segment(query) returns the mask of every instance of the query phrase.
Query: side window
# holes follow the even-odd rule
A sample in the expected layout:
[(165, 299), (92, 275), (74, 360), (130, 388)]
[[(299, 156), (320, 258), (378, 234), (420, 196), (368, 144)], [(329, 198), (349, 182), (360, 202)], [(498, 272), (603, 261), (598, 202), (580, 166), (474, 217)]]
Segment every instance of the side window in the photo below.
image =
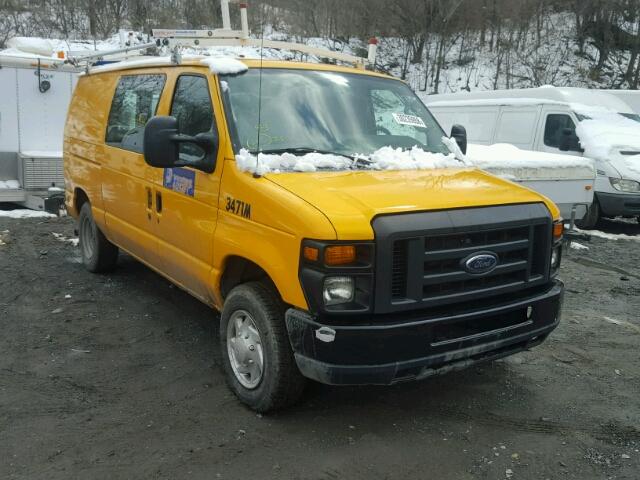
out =
[(376, 129), (376, 135), (388, 135), (409, 137), (414, 140), (423, 145), (427, 145), (428, 143), (426, 126), (421, 118), (415, 114), (411, 108), (394, 92), (390, 90), (371, 90), (371, 96)]
[[(171, 108), (171, 113), (178, 121), (179, 133), (195, 137), (198, 133), (215, 132), (214, 117), (207, 78), (194, 75), (183, 75), (178, 78)], [(187, 162), (194, 161), (201, 159), (205, 152), (198, 145), (191, 143), (180, 143), (180, 160)]]
[(155, 115), (157, 107), (165, 82), (165, 75), (131, 75), (121, 77), (113, 98), (107, 127), (106, 140), (107, 144), (143, 154), (143, 142), (144, 128), (148, 120)]
[(538, 119), (537, 109), (530, 109), (519, 107), (517, 111), (504, 109), (500, 118), (495, 138), (495, 143), (510, 143), (522, 148), (531, 148), (530, 145), (533, 141), (533, 137), (536, 130)]
[(546, 118), (544, 137), (544, 144), (549, 147), (560, 148), (563, 136), (563, 132), (565, 129), (569, 129), (575, 132), (575, 125), (569, 115), (563, 114), (549, 114)]

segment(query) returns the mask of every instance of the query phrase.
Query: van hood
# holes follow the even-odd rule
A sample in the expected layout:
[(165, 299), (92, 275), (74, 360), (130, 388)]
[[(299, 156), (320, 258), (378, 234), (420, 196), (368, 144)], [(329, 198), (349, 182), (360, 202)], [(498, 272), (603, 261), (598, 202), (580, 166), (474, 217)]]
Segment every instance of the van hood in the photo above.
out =
[(552, 201), (533, 191), (476, 169), (463, 168), (456, 169), (381, 171), (354, 171), (299, 173), (268, 173), (265, 178), (303, 199), (321, 211), (333, 225), (338, 239), (349, 240), (369, 240), (374, 238), (371, 220), (378, 215), (411, 212), (524, 203), (544, 202), (555, 220), (559, 215), (559, 210)]

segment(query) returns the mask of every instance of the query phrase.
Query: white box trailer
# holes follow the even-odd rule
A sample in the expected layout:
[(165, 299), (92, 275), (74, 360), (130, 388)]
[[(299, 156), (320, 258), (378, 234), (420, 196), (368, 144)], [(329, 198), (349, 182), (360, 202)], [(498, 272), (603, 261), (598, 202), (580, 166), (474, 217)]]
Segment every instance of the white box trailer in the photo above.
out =
[(65, 64), (62, 60), (30, 56), (0, 55), (0, 89), (2, 96), (0, 103), (0, 202), (16, 203), (35, 209), (57, 211), (64, 188), (64, 178), (62, 166), (62, 152), (63, 132), (67, 110), (77, 79), (77, 69)]

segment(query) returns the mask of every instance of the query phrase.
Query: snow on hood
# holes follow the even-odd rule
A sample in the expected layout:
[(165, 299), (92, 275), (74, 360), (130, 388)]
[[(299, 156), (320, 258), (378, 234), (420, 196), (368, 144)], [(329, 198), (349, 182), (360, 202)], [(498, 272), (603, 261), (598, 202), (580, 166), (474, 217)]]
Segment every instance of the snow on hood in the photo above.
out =
[(608, 160), (622, 150), (640, 151), (640, 123), (625, 117), (615, 112), (604, 109), (574, 107), (575, 112), (590, 117), (581, 121), (576, 128), (576, 133), (587, 156), (600, 160)]
[(470, 144), (466, 157), (460, 152), (455, 141), (446, 137), (442, 140), (453, 153), (445, 154), (427, 152), (417, 147), (407, 150), (386, 146), (369, 155), (354, 154), (350, 157), (316, 152), (299, 155), (291, 153), (255, 155), (243, 148), (236, 156), (236, 162), (239, 170), (258, 174), (290, 172), (314, 172), (320, 170), (329, 170), (336, 171), (358, 169), (382, 171), (399, 170), (422, 170), (472, 167), (501, 173), (512, 172), (514, 177), (520, 177), (525, 169), (538, 172), (542, 169), (549, 171), (576, 169), (582, 170), (581, 174), (591, 178), (595, 176), (593, 161), (588, 158), (522, 150), (510, 144), (499, 144), (488, 146)]
[(314, 172), (320, 170), (331, 170), (335, 171), (356, 169), (375, 170), (420, 170), (450, 168), (459, 168), (467, 166), (465, 162), (457, 159), (454, 153), (446, 154), (427, 152), (417, 147), (407, 150), (387, 146), (381, 148), (370, 155), (354, 154), (352, 158), (339, 155), (312, 152), (302, 155), (295, 155), (290, 153), (274, 154), (259, 153), (257, 156), (243, 148), (236, 156), (236, 164), (240, 170), (258, 174), (290, 172)]

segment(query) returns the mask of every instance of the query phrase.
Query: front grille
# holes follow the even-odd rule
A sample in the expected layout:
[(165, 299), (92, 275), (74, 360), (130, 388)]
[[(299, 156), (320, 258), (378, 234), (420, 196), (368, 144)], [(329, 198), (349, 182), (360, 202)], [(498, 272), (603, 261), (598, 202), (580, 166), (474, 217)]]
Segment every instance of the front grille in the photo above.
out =
[[(454, 215), (434, 217), (449, 225), (441, 225), (431, 220), (428, 213), (424, 213), (425, 225), (434, 227), (419, 231), (412, 231), (405, 234), (394, 232), (388, 244), (391, 255), (379, 256), (379, 261), (391, 263), (388, 270), (383, 266), (377, 270), (383, 275), (386, 270), (390, 275), (390, 282), (377, 281), (377, 308), (379, 312), (435, 307), (494, 297), (540, 285), (548, 281), (548, 266), (551, 243), (551, 219), (546, 209), (537, 216), (526, 210), (529, 205), (503, 207), (490, 207), (491, 211), (508, 212), (504, 222), (496, 221), (496, 216), (480, 214), (483, 209), (475, 209)], [(498, 259), (497, 266), (489, 272), (480, 274), (470, 273), (465, 267), (466, 260), (479, 253), (493, 253)], [(518, 207), (524, 210), (518, 220)]]
[(407, 277), (407, 242), (401, 241), (397, 241), (394, 246), (393, 256), (392, 275), (391, 289), (393, 298), (403, 297), (406, 293)]

